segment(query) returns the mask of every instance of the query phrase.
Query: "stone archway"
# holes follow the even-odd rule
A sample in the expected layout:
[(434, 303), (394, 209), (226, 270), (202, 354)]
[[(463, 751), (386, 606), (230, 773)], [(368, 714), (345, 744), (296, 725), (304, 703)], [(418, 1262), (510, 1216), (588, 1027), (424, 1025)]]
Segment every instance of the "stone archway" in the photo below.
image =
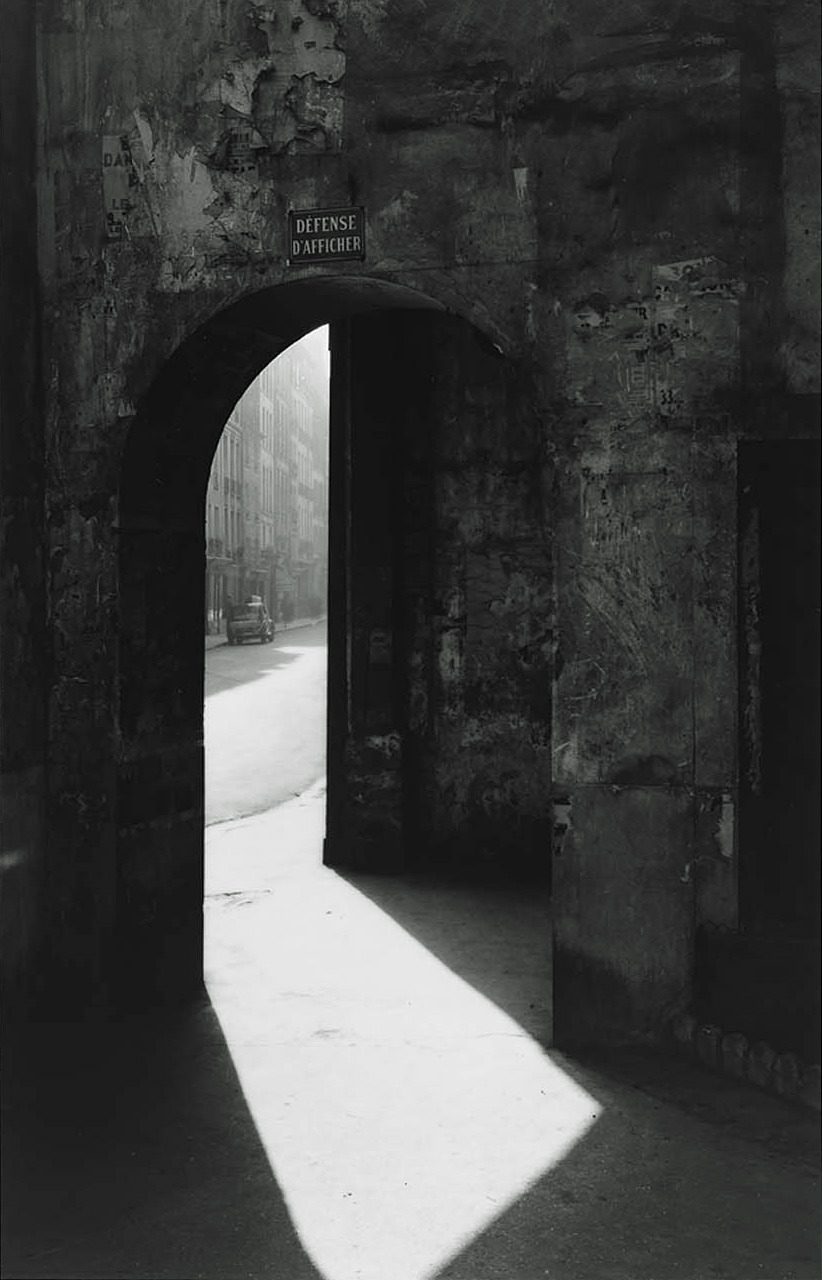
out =
[(305, 332), (329, 322), (332, 334), (331, 451), (331, 574), (329, 680), (329, 799), (326, 859), (335, 864), (389, 870), (415, 860), (517, 874), (547, 871), (551, 831), (550, 736), (552, 617), (550, 484), (530, 379), (477, 330), (429, 297), (378, 280), (305, 280), (252, 295), (225, 309), (196, 331), (168, 361), (141, 404), (124, 451), (118, 526), (119, 597), (116, 923), (113, 931), (118, 995), (129, 1006), (155, 1005), (197, 989), (201, 981), (203, 838), (203, 505), (211, 457), (231, 407), (259, 370)]

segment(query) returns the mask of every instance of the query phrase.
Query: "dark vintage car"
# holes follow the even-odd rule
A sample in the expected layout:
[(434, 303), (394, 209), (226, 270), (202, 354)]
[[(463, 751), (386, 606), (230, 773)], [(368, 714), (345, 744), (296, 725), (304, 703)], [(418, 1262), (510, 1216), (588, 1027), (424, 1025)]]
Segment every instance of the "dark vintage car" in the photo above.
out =
[(246, 640), (257, 640), (261, 643), (270, 643), (274, 637), (274, 623), (263, 602), (253, 600), (244, 604), (234, 606), (231, 610), (227, 624), (227, 640), (230, 645), (241, 644)]

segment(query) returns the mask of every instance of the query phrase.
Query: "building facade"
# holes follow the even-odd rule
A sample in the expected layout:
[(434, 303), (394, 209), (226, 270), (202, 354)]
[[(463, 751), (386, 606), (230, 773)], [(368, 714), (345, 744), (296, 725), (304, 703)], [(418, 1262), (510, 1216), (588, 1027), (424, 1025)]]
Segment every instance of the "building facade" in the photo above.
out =
[(206, 634), (220, 631), (228, 601), (239, 599), (242, 590), (241, 579), (243, 525), (244, 467), (244, 435), (239, 404), (233, 410), (218, 444), (209, 478), (206, 502)]
[(206, 635), (224, 630), (226, 607), (250, 594), (260, 594), (277, 623), (322, 615), (326, 607), (328, 567), (328, 331), (324, 328), (294, 344), (260, 373), (232, 410), (214, 455), (206, 495)]

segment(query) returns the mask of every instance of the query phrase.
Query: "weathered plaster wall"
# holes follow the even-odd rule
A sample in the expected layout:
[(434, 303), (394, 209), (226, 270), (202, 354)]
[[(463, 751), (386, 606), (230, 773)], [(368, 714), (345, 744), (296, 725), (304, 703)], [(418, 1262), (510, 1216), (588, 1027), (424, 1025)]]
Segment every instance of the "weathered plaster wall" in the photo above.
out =
[(443, 320), (429, 326), (428, 341), (432, 356), (432, 379), (426, 431), (413, 433), (406, 446), (412, 486), (426, 466), (431, 486), (428, 513), (408, 512), (406, 535), (424, 540), (427, 524), (430, 581), (424, 595), (406, 587), (404, 627), (414, 669), (410, 679), (411, 745), (419, 765), (408, 807), (416, 816), (417, 856), (510, 874), (549, 875), (551, 851), (551, 688), (554, 638), (553, 559), (553, 459), (529, 368), (485, 350), (474, 333)]
[[(555, 645), (554, 784), (570, 829), (557, 863), (558, 970), (584, 1004), (610, 981), (622, 994), (611, 1031), (650, 1026), (687, 988), (693, 919), (735, 920), (735, 440), (750, 431), (793, 431), (798, 404), (818, 389), (818, 302), (809, 295), (818, 268), (815, 93), (807, 35), (816, 13), (797, 0), (778, 9), (713, 0), (702, 5), (471, 0), (415, 6), (401, 0), (182, 0), (177, 4), (48, 0), (38, 8), (38, 245), (42, 298), (24, 304), (42, 317), (45, 485), (50, 571), (47, 602), (48, 740), (50, 922), (74, 990), (85, 992), (102, 979), (120, 900), (114, 830), (130, 831), (128, 861), (147, 868), (146, 905), (163, 889), (163, 849), (173, 849), (173, 787), (154, 776), (156, 754), (181, 743), (180, 806), (192, 831), (198, 820), (197, 679), (184, 679), (171, 724), (151, 725), (150, 695), (141, 720), (136, 671), (151, 683), (161, 637), (137, 644), (152, 594), (144, 572), (172, 535), (156, 526), (162, 501), (151, 485), (177, 486), (190, 522), (218, 427), (217, 409), (278, 345), (262, 310), (212, 329), (190, 359), (191, 392), (167, 419), (146, 396), (179, 343), (252, 291), (330, 272), (284, 265), (286, 208), (361, 203), (368, 208), (368, 258), (333, 273), (401, 284), (464, 316), (513, 357), (525, 387), (512, 413), (503, 371), (491, 397), (471, 404), (464, 366), (442, 368), (433, 509), (443, 526), (434, 595), (443, 609), (420, 642), (417, 703), (434, 699), (439, 744), (435, 752), (420, 719), (415, 770), (428, 802), (426, 835), (440, 835), (457, 813), (468, 830), (502, 832), (520, 800), (542, 813), (547, 694)], [(134, 580), (118, 583), (118, 541), (139, 536), (157, 537)], [(146, 478), (146, 509), (117, 510), (124, 458)], [(492, 705), (477, 710), (476, 666), (500, 673)], [(447, 761), (468, 746), (484, 764), (479, 785)], [(184, 667), (169, 657), (155, 679), (166, 695)], [(556, 524), (556, 581), (546, 560), (548, 509)], [(625, 910), (613, 907), (617, 865)], [(297, 337), (286, 309), (275, 322)]]

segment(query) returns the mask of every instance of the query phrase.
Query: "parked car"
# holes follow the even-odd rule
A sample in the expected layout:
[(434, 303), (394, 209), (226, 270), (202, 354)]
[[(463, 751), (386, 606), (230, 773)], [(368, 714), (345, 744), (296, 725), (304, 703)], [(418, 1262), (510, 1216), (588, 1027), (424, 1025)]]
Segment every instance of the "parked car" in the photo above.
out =
[(246, 640), (258, 640), (261, 644), (273, 642), (275, 629), (273, 621), (264, 603), (260, 599), (248, 601), (244, 604), (233, 606), (227, 622), (227, 640), (230, 645), (241, 644)]

